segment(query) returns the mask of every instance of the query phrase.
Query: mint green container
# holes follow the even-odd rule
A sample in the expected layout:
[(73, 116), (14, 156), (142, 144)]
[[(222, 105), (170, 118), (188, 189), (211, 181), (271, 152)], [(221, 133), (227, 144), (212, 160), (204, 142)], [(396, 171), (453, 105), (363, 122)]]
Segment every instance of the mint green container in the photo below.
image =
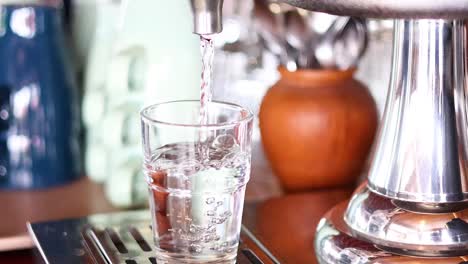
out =
[(125, 0), (121, 2), (109, 1), (97, 2), (97, 27), (87, 62), (85, 95), (83, 105), (83, 117), (88, 133), (86, 164), (87, 174), (95, 181), (105, 183), (107, 196), (114, 205), (124, 207), (146, 204), (146, 190), (140, 191), (145, 188), (141, 168), (141, 153), (139, 111), (145, 106), (165, 101), (192, 99), (198, 99), (201, 68), (201, 59), (199, 49), (199, 40), (192, 32), (192, 16), (188, 1)]

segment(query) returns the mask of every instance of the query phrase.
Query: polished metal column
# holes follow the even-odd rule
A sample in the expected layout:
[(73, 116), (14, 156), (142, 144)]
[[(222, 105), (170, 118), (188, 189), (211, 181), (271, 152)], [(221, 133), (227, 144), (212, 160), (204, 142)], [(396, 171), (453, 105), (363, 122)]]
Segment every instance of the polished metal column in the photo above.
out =
[(467, 82), (466, 59), (467, 36), (463, 21), (454, 21), (426, 19), (416, 20), (395, 20), (394, 49), (392, 75), (384, 117), (372, 158), (372, 164), (369, 175), (369, 188), (374, 192), (390, 198), (401, 207), (420, 212), (444, 212), (464, 207), (460, 202), (468, 201), (467, 170), (467, 129), (466, 88)]
[(222, 31), (222, 16), (223, 0), (190, 0), (194, 24), (193, 33), (200, 35), (209, 35), (219, 33)]

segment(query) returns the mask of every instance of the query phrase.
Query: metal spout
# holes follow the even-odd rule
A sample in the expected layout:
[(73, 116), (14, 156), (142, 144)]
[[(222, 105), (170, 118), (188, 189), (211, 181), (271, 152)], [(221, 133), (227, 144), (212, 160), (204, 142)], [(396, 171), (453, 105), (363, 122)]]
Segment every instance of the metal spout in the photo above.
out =
[(450, 205), (456, 205), (459, 211), (459, 203), (468, 201), (468, 154), (468, 126), (467, 117), (468, 83), (466, 61), (467, 35), (464, 28), (464, 22), (460, 20), (454, 21), (423, 19), (425, 20), (399, 20), (395, 22), (393, 63), (392, 74), (383, 122), (373, 154), (373, 160), (369, 175), (369, 187), (372, 191), (393, 199), (398, 206), (420, 212), (439, 212), (441, 207), (450, 212)]
[(194, 26), (193, 33), (200, 35), (209, 35), (222, 32), (222, 12), (223, 0), (190, 0), (193, 16)]

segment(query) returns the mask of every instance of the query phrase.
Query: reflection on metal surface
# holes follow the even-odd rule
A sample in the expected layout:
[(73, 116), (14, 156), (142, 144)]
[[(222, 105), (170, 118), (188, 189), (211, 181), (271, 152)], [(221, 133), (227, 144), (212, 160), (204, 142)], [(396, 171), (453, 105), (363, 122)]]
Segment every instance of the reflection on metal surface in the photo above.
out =
[(382, 252), (371, 244), (351, 237), (345, 223), (344, 224), (343, 217), (347, 203), (347, 201), (338, 205), (327, 213), (324, 218), (320, 221), (315, 238), (315, 251), (320, 263), (360, 264), (371, 263), (373, 259), (380, 257), (387, 257), (392, 255), (390, 253)]
[(439, 214), (425, 214), (409, 212), (395, 206), (390, 199), (384, 197), (376, 194), (368, 190), (365, 186), (361, 186), (356, 192), (349, 204), (344, 220), (349, 227), (350, 233), (357, 237), (371, 242), (391, 252), (407, 255), (428, 256), (445, 256), (464, 255), (468, 254), (468, 210), (461, 211), (453, 213)]
[(222, 23), (222, 14), (223, 0), (190, 0), (193, 16), (193, 23), (194, 27), (193, 32), (200, 35), (208, 35), (215, 34), (221, 32), (223, 28)]
[(465, 18), (468, 11), (468, 0), (407, 0), (403, 1), (389, 0), (303, 0), (283, 0), (292, 5), (315, 11), (325, 12), (343, 16), (371, 17), (378, 18), (444, 18), (448, 19)]
[[(28, 224), (28, 230), (46, 262), (51, 264), (74, 263), (94, 263), (105, 264), (128, 263), (156, 263), (155, 253), (152, 234), (150, 227), (150, 211), (144, 210), (90, 216), (86, 218)], [(264, 256), (272, 256), (262, 245), (257, 244), (257, 239), (243, 226), (241, 234), (241, 241), (239, 246), (237, 264), (268, 264), (279, 263), (268, 257), (262, 258), (251, 245), (260, 250)]]
[(452, 257), (423, 258), (421, 257), (398, 256), (381, 250), (368, 242), (352, 237), (349, 230), (343, 220), (343, 216), (348, 202), (346, 201), (338, 205), (327, 213), (318, 226), (317, 233), (315, 239), (315, 251), (318, 257), (319, 263), (324, 264), (400, 264), (463, 264), (468, 258), (468, 256)]
[(468, 82), (466, 64), (467, 37), (463, 21), (425, 20), (396, 20), (394, 34), (395, 39), (392, 75), (383, 122), (374, 152), (369, 177), (369, 188), (382, 195), (408, 203), (419, 203), (423, 206), (413, 206), (413, 210), (430, 211), (440, 211), (442, 208), (432, 208), (431, 204), (445, 203), (443, 211), (451, 211), (450, 203), (468, 201), (468, 166), (467, 162), (468, 137), (465, 133), (468, 129), (466, 97), (468, 91), (465, 87)]

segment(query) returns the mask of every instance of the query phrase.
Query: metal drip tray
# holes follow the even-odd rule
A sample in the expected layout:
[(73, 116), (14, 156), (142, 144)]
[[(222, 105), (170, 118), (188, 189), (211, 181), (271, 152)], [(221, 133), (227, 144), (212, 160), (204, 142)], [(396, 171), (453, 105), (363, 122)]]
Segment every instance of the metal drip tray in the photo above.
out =
[[(146, 211), (137, 211), (89, 216), (85, 218), (37, 223), (28, 223), (28, 228), (35, 244), (46, 262), (52, 264), (73, 263), (120, 264), (156, 264), (155, 252), (152, 246), (152, 235), (150, 223), (150, 212)], [(241, 234), (241, 240), (238, 251), (237, 264), (266, 264), (279, 263), (253, 235), (243, 226)]]

